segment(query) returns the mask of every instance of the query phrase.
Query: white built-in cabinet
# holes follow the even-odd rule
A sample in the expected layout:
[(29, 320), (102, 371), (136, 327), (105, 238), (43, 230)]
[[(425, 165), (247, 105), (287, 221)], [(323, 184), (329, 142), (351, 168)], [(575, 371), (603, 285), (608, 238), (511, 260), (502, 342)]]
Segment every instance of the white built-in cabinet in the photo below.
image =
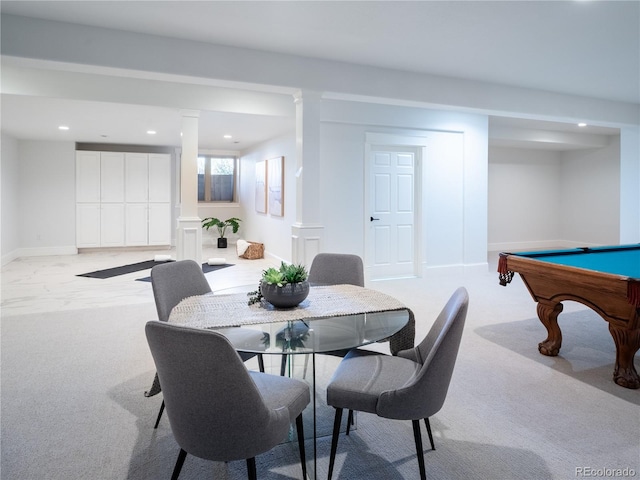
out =
[(169, 245), (171, 241), (170, 175), (171, 169), (171, 158), (169, 154), (157, 154), (110, 152), (76, 151), (76, 216), (77, 248), (158, 245)]
[(125, 159), (126, 173), (125, 190), (126, 212), (126, 244), (131, 246), (150, 245), (169, 245), (171, 237), (170, 178), (170, 156), (166, 154), (151, 154), (127, 153)]
[(125, 197), (124, 193), (125, 185), (125, 154), (118, 152), (104, 152), (80, 151), (76, 154), (76, 243), (78, 247), (106, 247), (125, 246)]

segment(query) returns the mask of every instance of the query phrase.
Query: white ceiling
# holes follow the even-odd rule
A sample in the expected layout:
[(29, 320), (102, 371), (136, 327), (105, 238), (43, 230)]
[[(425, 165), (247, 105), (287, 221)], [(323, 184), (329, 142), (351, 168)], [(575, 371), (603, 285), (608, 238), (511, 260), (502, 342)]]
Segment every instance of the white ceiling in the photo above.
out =
[[(332, 1), (247, 2), (241, 1), (18, 1), (1, 1), (1, 13), (6, 13), (187, 39), (282, 53), (483, 81), (623, 102), (640, 103), (640, 1), (574, 1), (414, 1), (410, 2)], [(141, 139), (133, 133), (148, 129), (148, 118), (177, 132), (178, 112), (169, 109), (57, 100), (2, 95), (2, 128), (22, 139), (25, 131), (38, 131), (39, 137), (60, 134), (51, 130), (51, 123), (62, 121), (81, 125), (66, 133), (77, 141), (105, 141), (117, 143), (180, 144), (173, 138)], [(201, 115), (201, 137), (211, 135), (207, 148), (242, 149), (293, 128), (293, 117), (262, 117), (206, 112)], [(576, 129), (573, 125), (542, 123), (523, 123), (514, 126), (539, 130)], [(221, 132), (233, 134), (235, 143), (219, 140)], [(491, 126), (504, 127), (504, 120), (492, 119)], [(611, 134), (612, 130), (593, 130), (588, 133)], [(67, 113), (67, 120), (55, 118), (61, 111)], [(26, 117), (29, 124), (19, 123)], [(29, 111), (29, 116), (16, 114)]]
[[(17, 95), (2, 95), (1, 103), (2, 117), (2, 130), (16, 138), (49, 141), (70, 141), (84, 143), (114, 143), (128, 145), (181, 146), (181, 114), (177, 109), (140, 105), (127, 105), (111, 103)], [(294, 130), (294, 117), (257, 115), (201, 111), (199, 118), (199, 145), (202, 150), (230, 150), (239, 151)], [(70, 126), (68, 131), (57, 130), (59, 125)], [(147, 135), (148, 130), (156, 131), (156, 135)], [(226, 139), (223, 135), (232, 135), (232, 139)]]

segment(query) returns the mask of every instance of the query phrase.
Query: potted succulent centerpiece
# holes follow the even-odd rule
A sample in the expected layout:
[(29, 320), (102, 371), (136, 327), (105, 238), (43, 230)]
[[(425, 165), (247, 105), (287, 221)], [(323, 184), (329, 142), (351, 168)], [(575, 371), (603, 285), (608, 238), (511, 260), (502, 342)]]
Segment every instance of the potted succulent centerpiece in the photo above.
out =
[(217, 248), (227, 248), (227, 238), (225, 237), (227, 228), (231, 228), (233, 233), (237, 233), (240, 226), (241, 219), (234, 217), (224, 220), (224, 221), (214, 217), (208, 217), (202, 220), (202, 227), (208, 230), (213, 227), (217, 228), (219, 236), (217, 240)]
[(258, 291), (249, 294), (250, 296), (249, 305), (258, 302), (263, 298), (277, 308), (291, 308), (296, 306), (306, 299), (309, 293), (309, 283), (307, 279), (308, 274), (305, 266), (301, 265), (286, 264), (282, 261), (279, 269), (271, 267), (263, 271)]

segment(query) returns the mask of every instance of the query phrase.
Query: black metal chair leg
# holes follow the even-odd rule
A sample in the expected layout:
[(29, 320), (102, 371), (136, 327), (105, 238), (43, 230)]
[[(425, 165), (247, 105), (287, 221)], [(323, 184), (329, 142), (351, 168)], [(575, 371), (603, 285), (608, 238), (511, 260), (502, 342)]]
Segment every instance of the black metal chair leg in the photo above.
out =
[(420, 424), (419, 420), (412, 420), (414, 436), (416, 447), (418, 461), (419, 465), (420, 475), (421, 480), (426, 480), (425, 466), (422, 442), (420, 428)]
[(280, 376), (284, 376), (285, 375), (287, 359), (287, 355), (282, 354), (281, 363)]
[(184, 462), (188, 453), (185, 450), (181, 449), (178, 456), (171, 479), (172, 480), (177, 480)]
[(298, 441), (303, 477), (301, 478), (306, 479), (307, 477), (306, 461), (305, 444), (304, 433), (302, 413), (296, 419), (296, 425)]
[(158, 414), (157, 419), (154, 426), (154, 429), (157, 429), (158, 425), (163, 413), (165, 406), (164, 400), (163, 400)]
[(256, 467), (255, 457), (246, 460), (247, 465), (248, 477), (249, 480), (257, 480), (257, 476)]
[(259, 371), (263, 373), (265, 372), (264, 361), (262, 354), (258, 354), (257, 357), (258, 362), (259, 366)]
[(425, 418), (424, 420), (427, 430), (431, 446), (432, 450), (435, 450), (435, 447), (431, 429), (429, 418)]
[(334, 424), (332, 437), (332, 441), (330, 455), (330, 461), (327, 480), (331, 480), (332, 476), (337, 448), (338, 440), (343, 409), (341, 408), (336, 408), (336, 412), (334, 420)]
[(349, 410), (348, 415), (346, 433), (346, 435), (349, 435), (351, 426), (354, 425), (354, 417), (353, 410)]

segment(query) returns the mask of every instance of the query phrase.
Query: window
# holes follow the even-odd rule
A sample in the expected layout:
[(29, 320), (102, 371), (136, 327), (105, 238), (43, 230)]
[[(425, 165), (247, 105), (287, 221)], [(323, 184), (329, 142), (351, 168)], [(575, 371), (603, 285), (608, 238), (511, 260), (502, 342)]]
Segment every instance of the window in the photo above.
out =
[(235, 202), (235, 192), (237, 164), (237, 158), (232, 156), (199, 155), (198, 160), (198, 202)]

